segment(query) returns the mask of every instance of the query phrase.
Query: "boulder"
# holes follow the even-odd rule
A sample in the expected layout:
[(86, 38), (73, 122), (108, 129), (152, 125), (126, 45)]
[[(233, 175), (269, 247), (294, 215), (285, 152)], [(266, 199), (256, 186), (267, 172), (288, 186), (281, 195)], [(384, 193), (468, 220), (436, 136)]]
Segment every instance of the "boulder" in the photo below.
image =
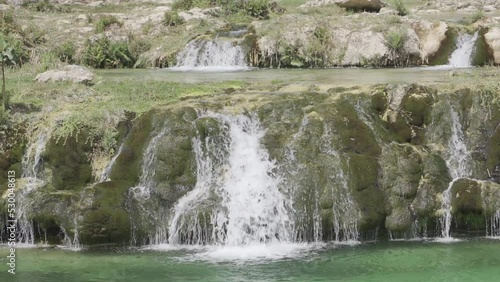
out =
[(492, 51), (495, 64), (500, 64), (500, 28), (497, 27), (490, 30), (485, 34), (485, 39), (486, 43)]
[(335, 3), (341, 7), (348, 9), (360, 10), (378, 12), (385, 6), (383, 2), (379, 0), (336, 0)]
[(378, 12), (386, 5), (380, 0), (311, 0), (300, 6), (300, 8), (314, 7), (327, 5), (336, 4), (341, 7), (348, 9), (363, 11)]
[(76, 65), (67, 65), (60, 69), (54, 70), (50, 70), (43, 73), (37, 75), (35, 79), (38, 82), (47, 82), (51, 81), (53, 82), (70, 81), (76, 83), (88, 83), (93, 80), (94, 74), (88, 69), (84, 67)]

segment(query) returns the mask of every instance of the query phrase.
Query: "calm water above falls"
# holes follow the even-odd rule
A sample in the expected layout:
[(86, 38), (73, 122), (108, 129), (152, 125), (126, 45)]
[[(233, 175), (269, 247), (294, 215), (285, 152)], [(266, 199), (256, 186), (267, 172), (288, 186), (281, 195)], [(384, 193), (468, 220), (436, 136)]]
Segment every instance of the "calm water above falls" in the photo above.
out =
[(500, 276), (500, 240), (479, 240), (451, 244), (443, 244), (427, 242), (391, 242), (350, 246), (340, 246), (328, 245), (301, 251), (287, 258), (267, 260), (255, 260), (244, 262), (240, 260), (222, 261), (208, 254), (218, 253), (213, 250), (175, 250), (165, 251), (118, 249), (114, 250), (73, 252), (48, 249), (19, 249), (17, 275), (13, 276), (6, 272), (5, 259), (8, 250), (0, 247), (0, 281), (73, 281), (213, 281), (497, 281)]

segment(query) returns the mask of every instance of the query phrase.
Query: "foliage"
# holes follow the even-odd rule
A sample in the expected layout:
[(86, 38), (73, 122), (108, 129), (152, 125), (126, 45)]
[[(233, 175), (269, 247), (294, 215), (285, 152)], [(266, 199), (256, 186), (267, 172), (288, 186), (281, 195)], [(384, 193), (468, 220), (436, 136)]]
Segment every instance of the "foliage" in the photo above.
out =
[(101, 17), (100, 17), (96, 24), (96, 28), (95, 29), (96, 33), (100, 33), (104, 32), (107, 28), (114, 24), (118, 25), (120, 27), (124, 26), (122, 25), (124, 24), (115, 17), (116, 16), (110, 15), (105, 15)]
[(0, 113), (3, 119), (6, 108), (7, 102), (6, 82), (5, 77), (5, 65), (8, 63), (15, 63), (14, 60), (13, 48), (11, 47), (9, 43), (3, 35), (4, 34), (1, 34), (0, 39), (0, 55), (2, 78), (1, 98)]
[(15, 18), (13, 12), (9, 11), (0, 11), (0, 31), (4, 34), (9, 34), (11, 33), (18, 32), (20, 29), (19, 25), (16, 23)]
[(484, 12), (482, 10), (478, 10), (468, 17), (466, 21), (468, 24), (472, 24), (477, 22), (485, 18)]
[(136, 59), (129, 49), (128, 42), (124, 41), (111, 41), (106, 37), (102, 37), (94, 41), (87, 40), (83, 54), (83, 63), (94, 68), (116, 68), (133, 67), (136, 61)]
[(392, 3), (394, 7), (398, 13), (399, 16), (405, 16), (409, 14), (409, 12), (408, 8), (407, 8), (402, 0), (393, 0)]
[(177, 26), (182, 24), (185, 22), (183, 18), (176, 12), (178, 11), (166, 11), (164, 15), (163, 24), (166, 26)]
[(407, 39), (407, 34), (404, 30), (400, 29), (396, 30), (392, 30), (388, 32), (385, 36), (386, 43), (387, 47), (393, 51), (399, 51), (403, 48), (405, 43)]
[(76, 59), (75, 56), (76, 52), (76, 48), (75, 44), (71, 41), (67, 41), (62, 44), (55, 47), (54, 52), (60, 61), (65, 62), (70, 64), (75, 63)]
[(213, 7), (217, 6), (221, 7), (225, 15), (232, 15), (242, 13), (254, 18), (266, 18), (268, 15), (271, 7), (269, 1), (270, 0), (178, 0), (173, 3), (172, 8), (173, 11), (178, 10), (189, 10), (195, 7), (204, 8)]
[(23, 5), (25, 8), (39, 12), (71, 12), (71, 9), (68, 8), (60, 5), (56, 5), (52, 3), (47, 0), (42, 0), (44, 1), (30, 2), (29, 2)]
[(37, 47), (35, 46), (46, 42), (45, 35), (46, 37), (46, 32), (44, 29), (38, 28), (35, 24), (31, 24), (27, 26), (27, 27), (20, 31), (20, 33), (23, 39), (24, 45), (29, 48)]

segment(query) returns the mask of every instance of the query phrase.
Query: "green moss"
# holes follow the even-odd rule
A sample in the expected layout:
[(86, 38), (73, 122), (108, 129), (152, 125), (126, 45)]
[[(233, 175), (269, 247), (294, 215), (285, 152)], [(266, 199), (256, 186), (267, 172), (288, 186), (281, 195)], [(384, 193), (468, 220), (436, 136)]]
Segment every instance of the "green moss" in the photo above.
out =
[(460, 179), (455, 181), (451, 190), (452, 200), (451, 205), (452, 203), (453, 211), (452, 209), (453, 214), (481, 214), (483, 211), (483, 206), (481, 194), (481, 184), (474, 180), (464, 179)]
[(89, 245), (111, 243), (125, 244), (129, 242), (130, 238), (130, 224), (129, 215), (125, 208), (124, 198), (128, 189), (126, 183), (114, 181), (97, 184), (94, 188), (94, 198), (92, 207), (84, 213), (84, 218), (81, 226), (80, 235), (83, 244)]
[(475, 45), (475, 49), (473, 55), (472, 61), (472, 65), (477, 66), (483, 66), (489, 64), (492, 60), (493, 62), (493, 55), (485, 39), (485, 35), (488, 31), (488, 30), (484, 28), (479, 30), (479, 35)]
[(442, 42), (438, 51), (429, 58), (428, 63), (430, 65), (446, 65), (448, 62), (451, 55), (456, 48), (456, 43), (458, 35), (458, 31), (454, 28), (449, 28), (445, 34), (446, 39)]

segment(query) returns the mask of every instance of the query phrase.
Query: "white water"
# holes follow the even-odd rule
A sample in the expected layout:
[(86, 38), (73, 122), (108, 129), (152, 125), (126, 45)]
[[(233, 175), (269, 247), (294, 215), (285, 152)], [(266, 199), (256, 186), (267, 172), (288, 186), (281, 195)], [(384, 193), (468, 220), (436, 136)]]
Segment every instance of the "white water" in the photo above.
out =
[(496, 238), (496, 239), (500, 238), (500, 210), (497, 210), (491, 217), (488, 221), (487, 219), (487, 229), (486, 231), (487, 237), (492, 238)]
[(156, 162), (156, 147), (158, 143), (168, 132), (168, 127), (165, 127), (155, 136), (151, 140), (143, 155), (142, 171), (138, 185), (129, 189), (129, 192), (133, 194), (137, 198), (143, 199), (145, 200), (149, 199), (151, 190), (154, 186), (155, 176), (156, 172), (154, 166)]
[(229, 40), (219, 39), (212, 40), (196, 39), (189, 42), (185, 49), (177, 56), (177, 63), (175, 67), (171, 68), (172, 70), (189, 71), (195, 70), (198, 71), (233, 71), (249, 69), (245, 61), (245, 54), (242, 47)]
[(476, 42), (478, 38), (478, 33), (477, 31), (472, 35), (466, 33), (459, 35), (457, 39), (457, 47), (450, 57), (449, 60), (448, 65), (454, 68), (466, 68), (472, 66), (472, 57)]
[(118, 157), (123, 149), (125, 141), (124, 143), (123, 141), (116, 153), (103, 170), (99, 178), (99, 183), (105, 182), (110, 180), (109, 176), (114, 165)]
[(32, 140), (28, 147), (22, 160), (22, 175), (24, 186), (20, 186), (20, 189), (16, 191), (16, 199), (17, 229), (17, 239), (19, 244), (27, 246), (33, 246), (35, 243), (35, 235), (33, 223), (29, 217), (30, 211), (31, 213), (32, 203), (29, 197), (32, 192), (45, 184), (44, 180), (39, 178), (40, 176), (40, 168), (42, 160), (41, 156), (44, 151), (51, 134), (51, 130), (41, 130), (38, 134), (36, 139)]
[(451, 125), (452, 133), (448, 145), (448, 156), (446, 161), (450, 174), (453, 179), (449, 184), (448, 188), (442, 193), (442, 203), (441, 207), (443, 214), (440, 220), (441, 228), (441, 237), (445, 242), (447, 239), (452, 240), (450, 232), (452, 216), (452, 207), (451, 203), (452, 197), (451, 190), (455, 181), (461, 178), (470, 177), (472, 173), (471, 168), (471, 161), (472, 159), (471, 154), (467, 148), (465, 140), (465, 136), (460, 122), (458, 113), (457, 113), (450, 104), (450, 112), (452, 124)]
[[(235, 116), (216, 114), (211, 114), (229, 134), (221, 136), (224, 140), (224, 146), (209, 154), (202, 152), (202, 140), (195, 140), (195, 150), (198, 167), (196, 187), (179, 201), (173, 210), (173, 215), (170, 222), (168, 242), (173, 245), (187, 242), (193, 244), (207, 243), (226, 246), (244, 246), (268, 244), (292, 243), (292, 222), (289, 216), (290, 206), (289, 201), (278, 188), (281, 180), (272, 172), (275, 168), (275, 163), (269, 159), (267, 151), (260, 145), (260, 140), (264, 135), (264, 131), (257, 120), (243, 115)], [(203, 205), (207, 198), (212, 193), (218, 196), (218, 203)], [(212, 230), (207, 234), (203, 233), (203, 221), (208, 221)], [(206, 216), (200, 220), (199, 213), (204, 211)], [(204, 141), (210, 146), (211, 139)]]

